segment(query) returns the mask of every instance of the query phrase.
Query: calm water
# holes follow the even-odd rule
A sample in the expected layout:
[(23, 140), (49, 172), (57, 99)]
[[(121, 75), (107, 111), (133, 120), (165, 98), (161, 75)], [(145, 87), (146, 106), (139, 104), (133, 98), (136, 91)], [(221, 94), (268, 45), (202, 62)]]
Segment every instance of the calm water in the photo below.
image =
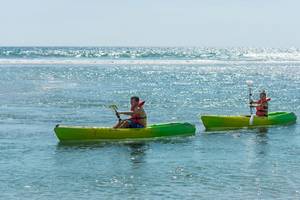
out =
[[(271, 99), (270, 110), (294, 111), (299, 117), (300, 113), (300, 51), (296, 49), (210, 49), (188, 48), (0, 48), (0, 199), (163, 199), (300, 199), (300, 124), (283, 127), (274, 127), (267, 130), (241, 130), (217, 133), (206, 133), (199, 119), (199, 114), (248, 114), (246, 80), (254, 80), (256, 97), (259, 89), (266, 89)], [(122, 110), (128, 109), (128, 98), (132, 95), (140, 95), (145, 101), (150, 123), (174, 121), (187, 121), (197, 125), (197, 133), (195, 137), (141, 142), (60, 144), (54, 135), (53, 128), (57, 123), (83, 125), (112, 126), (116, 121), (115, 116), (105, 106), (116, 102)]]

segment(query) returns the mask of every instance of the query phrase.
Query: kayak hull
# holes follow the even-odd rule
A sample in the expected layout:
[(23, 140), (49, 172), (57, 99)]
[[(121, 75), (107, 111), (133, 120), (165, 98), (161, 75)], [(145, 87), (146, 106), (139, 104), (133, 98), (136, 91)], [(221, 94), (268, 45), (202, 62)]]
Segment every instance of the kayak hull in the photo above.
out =
[(132, 139), (155, 138), (163, 137), (180, 136), (190, 136), (195, 135), (195, 126), (191, 124), (187, 123), (166, 123), (164, 124), (159, 124), (151, 125), (146, 128), (119, 128), (117, 129), (105, 127), (93, 127), (75, 126), (71, 126), (57, 125), (54, 130), (58, 139), (63, 142), (68, 141), (79, 141), (110, 140), (121, 140)]
[(208, 130), (222, 130), (231, 129), (248, 128), (263, 127), (275, 125), (285, 125), (295, 123), (297, 119), (297, 116), (292, 112), (272, 112), (270, 113), (269, 113), (268, 117), (262, 117), (254, 116), (253, 121), (250, 120), (251, 116), (233, 116), (211, 115), (205, 115), (201, 116), (201, 119), (207, 131)]

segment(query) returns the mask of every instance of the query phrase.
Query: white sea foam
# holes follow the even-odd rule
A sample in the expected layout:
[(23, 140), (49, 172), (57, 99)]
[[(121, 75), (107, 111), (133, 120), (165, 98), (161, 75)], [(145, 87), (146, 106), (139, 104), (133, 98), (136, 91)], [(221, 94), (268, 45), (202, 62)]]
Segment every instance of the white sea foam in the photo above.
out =
[(56, 60), (52, 59), (0, 59), (0, 65), (58, 65), (201, 65), (226, 64), (230, 65), (247, 64), (257, 64), (261, 63), (266, 64), (283, 64), (300, 63), (300, 60), (242, 60), (238, 61), (214, 60), (100, 60), (78, 59), (60, 59)]
[(295, 48), (285, 49), (271, 49), (263, 48), (259, 49), (251, 48), (226, 48), (222, 49), (212, 48), (178, 48), (148, 47), (91, 47), (39, 47), (0, 47), (0, 64), (45, 64), (50, 65), (67, 64), (72, 65), (85, 64), (89, 65), (98, 64), (103, 64), (108, 65), (110, 64), (131, 65), (190, 65), (194, 64), (198, 65), (221, 64), (268, 63), (300, 63), (300, 50)]

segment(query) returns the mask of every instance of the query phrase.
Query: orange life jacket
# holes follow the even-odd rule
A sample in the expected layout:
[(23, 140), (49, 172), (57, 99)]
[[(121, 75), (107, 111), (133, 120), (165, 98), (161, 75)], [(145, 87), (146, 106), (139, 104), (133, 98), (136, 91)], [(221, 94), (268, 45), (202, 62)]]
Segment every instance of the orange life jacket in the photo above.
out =
[(260, 105), (256, 107), (257, 112), (256, 113), (257, 116), (268, 116), (268, 107), (269, 106), (265, 105), (262, 104), (266, 103), (272, 99), (269, 98), (264, 98), (266, 99), (261, 99), (256, 103)]
[[(140, 124), (141, 124), (141, 119), (145, 119), (145, 117), (141, 117), (140, 114), (133, 114), (130, 119), (135, 123)], [(135, 112), (134, 111), (134, 109), (137, 107), (143, 107), (143, 106), (145, 102), (146, 101), (140, 101), (137, 106), (133, 107), (131, 107), (131, 111)]]

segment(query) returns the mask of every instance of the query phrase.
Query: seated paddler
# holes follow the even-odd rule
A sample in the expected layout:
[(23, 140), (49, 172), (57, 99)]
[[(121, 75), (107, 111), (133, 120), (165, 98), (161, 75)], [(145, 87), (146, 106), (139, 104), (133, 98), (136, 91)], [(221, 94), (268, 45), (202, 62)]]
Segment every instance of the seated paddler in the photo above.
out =
[(261, 91), (260, 95), (260, 99), (256, 101), (251, 101), (250, 104), (251, 106), (256, 108), (256, 115), (260, 117), (268, 116), (268, 102), (272, 99), (268, 98), (267, 99), (267, 95), (264, 89), (263, 91)]
[(135, 96), (134, 96), (130, 98), (130, 101), (131, 107), (130, 111), (120, 112), (117, 113), (120, 115), (128, 115), (129, 117), (128, 119), (122, 120), (117, 124), (113, 127), (116, 128), (145, 128), (147, 125), (147, 116), (145, 111), (143, 107), (145, 102), (146, 101), (141, 101), (139, 97)]

